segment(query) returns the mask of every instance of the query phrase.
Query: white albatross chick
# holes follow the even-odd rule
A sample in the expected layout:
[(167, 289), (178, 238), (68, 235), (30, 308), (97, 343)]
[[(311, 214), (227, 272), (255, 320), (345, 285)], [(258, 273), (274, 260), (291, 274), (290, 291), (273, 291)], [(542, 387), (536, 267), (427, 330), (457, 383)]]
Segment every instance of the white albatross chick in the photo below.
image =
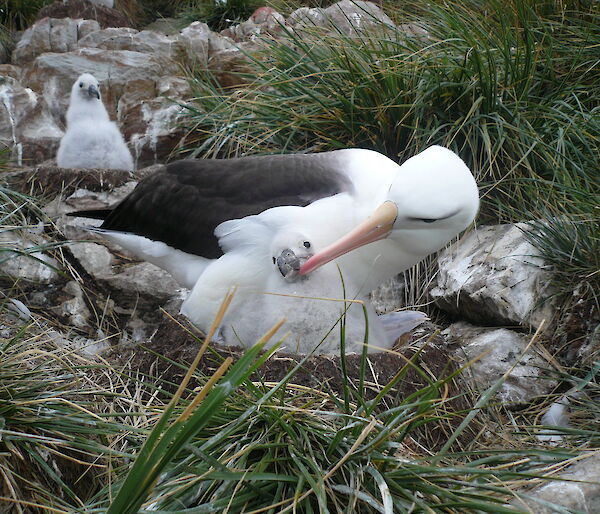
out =
[(111, 121), (102, 101), (98, 82), (93, 75), (85, 73), (78, 78), (73, 85), (71, 92), (69, 107), (66, 114), (67, 130), (61, 141), (57, 154), (57, 163), (58, 167), (90, 169), (94, 168), (117, 169), (133, 171), (134, 163), (130, 152), (116, 124)]

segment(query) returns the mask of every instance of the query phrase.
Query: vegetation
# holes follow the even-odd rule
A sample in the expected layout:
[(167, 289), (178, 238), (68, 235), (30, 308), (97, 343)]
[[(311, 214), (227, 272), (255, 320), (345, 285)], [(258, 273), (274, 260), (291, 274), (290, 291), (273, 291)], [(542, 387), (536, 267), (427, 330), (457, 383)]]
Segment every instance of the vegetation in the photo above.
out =
[(0, 0), (0, 25), (11, 30), (24, 30), (30, 26), (36, 18), (40, 9), (46, 5), (50, 4), (54, 0)]
[(177, 16), (186, 23), (190, 23), (198, 20), (207, 23), (212, 30), (219, 31), (231, 26), (229, 25), (240, 23), (247, 20), (257, 8), (265, 5), (265, 0), (190, 0), (187, 4), (180, 9)]

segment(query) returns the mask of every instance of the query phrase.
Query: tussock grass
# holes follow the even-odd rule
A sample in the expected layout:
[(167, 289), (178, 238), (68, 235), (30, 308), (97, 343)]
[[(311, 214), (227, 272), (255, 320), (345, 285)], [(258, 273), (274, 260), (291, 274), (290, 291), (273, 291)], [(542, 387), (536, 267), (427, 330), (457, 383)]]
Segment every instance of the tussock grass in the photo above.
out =
[[(515, 445), (510, 449), (501, 448), (492, 434), (480, 432), (461, 445), (449, 442), (441, 452), (428, 452), (423, 429), (447, 430), (449, 417), (464, 418), (465, 423), (447, 435), (454, 442), (473, 421), (474, 415), (461, 412), (452, 414), (443, 406), (452, 399), (447, 394), (449, 381), (430, 378), (428, 385), (393, 405), (386, 404), (385, 397), (415, 364), (408, 361), (392, 382), (381, 386), (380, 394), (368, 402), (349, 381), (346, 394), (337, 394), (292, 385), (294, 370), (281, 382), (273, 384), (245, 380), (237, 390), (229, 390), (229, 397), (208, 415), (203, 410), (214, 404), (200, 404), (195, 420), (182, 418), (194, 397), (205, 390), (206, 377), (199, 377), (201, 387), (180, 396), (180, 407), (169, 414), (168, 408), (146, 443), (152, 450), (139, 453), (141, 479), (118, 486), (119, 493), (110, 507), (116, 512), (130, 512), (123, 502), (133, 501), (145, 480), (161, 474), (154, 486), (144, 489), (142, 511), (185, 512), (223, 511), (238, 512), (348, 512), (401, 512), (412, 510), (432, 512), (519, 512), (517, 508), (507, 506), (522, 485), (553, 471), (557, 461), (573, 458), (578, 452), (563, 448), (546, 449)], [(159, 441), (169, 433), (192, 436), (176, 449), (159, 448)], [(87, 506), (93, 511), (102, 511), (111, 491), (106, 490)], [(475, 403), (479, 409), (485, 407), (501, 383), (501, 379)], [(218, 386), (214, 393), (222, 398), (225, 390)], [(152, 466), (148, 459), (161, 460), (160, 467)]]
[(236, 24), (246, 21), (257, 8), (265, 6), (265, 0), (228, 0), (224, 1), (214, 0), (189, 0), (186, 4), (179, 9), (178, 18), (187, 23), (195, 21), (201, 21), (206, 23), (213, 31), (219, 31)]
[(41, 8), (53, 2), (53, 0), (0, 0), (0, 24), (6, 27), (10, 30), (24, 30), (30, 26), (36, 18), (38, 13)]
[[(125, 429), (130, 440), (136, 436), (131, 423), (122, 423), (129, 415), (129, 407), (122, 395), (125, 390), (115, 374), (111, 381), (105, 380), (106, 371), (111, 369), (101, 362), (87, 359), (78, 354), (57, 332), (34, 323), (10, 322), (11, 317), (6, 310), (7, 304), (3, 301), (0, 307), (2, 333), (0, 340), (0, 503), (3, 512), (30, 512), (34, 506), (52, 506), (62, 511), (82, 507), (87, 499), (100, 488), (102, 474), (107, 472), (110, 459), (121, 459), (128, 456), (124, 442), (119, 442), (119, 436)], [(115, 414), (116, 406), (121, 413)], [(8, 331), (12, 336), (4, 337)]]

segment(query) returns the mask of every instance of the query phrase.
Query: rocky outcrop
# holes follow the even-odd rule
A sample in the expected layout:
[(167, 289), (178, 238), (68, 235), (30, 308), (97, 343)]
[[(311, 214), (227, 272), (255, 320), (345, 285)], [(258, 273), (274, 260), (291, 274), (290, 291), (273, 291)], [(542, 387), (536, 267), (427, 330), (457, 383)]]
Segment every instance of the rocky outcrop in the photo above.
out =
[(269, 35), (275, 37), (281, 36), (285, 31), (285, 18), (273, 8), (267, 7), (263, 7), (256, 10), (249, 19), (242, 23), (223, 30), (220, 34), (230, 38), (234, 41), (239, 42), (255, 39), (259, 36)]
[(44, 247), (50, 242), (42, 237), (39, 230), (31, 230), (29, 231), (5, 231), (0, 233), (0, 277), (10, 278), (14, 281), (24, 281), (37, 284), (49, 284), (55, 282), (59, 277), (58, 273), (60, 266), (56, 260), (45, 252)]
[(100, 26), (96, 21), (85, 19), (74, 19), (68, 18), (64, 19), (44, 18), (25, 31), (13, 51), (12, 61), (14, 65), (23, 66), (32, 61), (41, 54), (47, 52), (63, 53), (76, 50), (79, 39), (83, 38), (92, 32), (100, 30)]
[[(44, 7), (38, 12), (38, 20), (45, 18), (78, 18), (94, 20), (99, 24), (101, 28), (114, 27), (129, 27), (131, 22), (120, 12), (98, 1), (94, 2), (87, 0), (70, 0), (66, 2), (58, 0), (53, 3)], [(106, 2), (111, 0), (103, 0)]]
[(303, 7), (293, 12), (287, 20), (287, 24), (295, 30), (301, 32), (306, 29), (323, 28), (331, 32), (352, 36), (359, 35), (386, 27), (395, 27), (393, 21), (382, 11), (380, 7), (371, 2), (356, 0), (342, 0), (324, 9)]
[(105, 50), (124, 50), (148, 54), (174, 60), (181, 60), (184, 56), (184, 43), (177, 37), (171, 37), (151, 31), (145, 30), (141, 32), (131, 28), (109, 28), (104, 30), (98, 30), (87, 35), (78, 41), (78, 48), (97, 48)]
[(497, 382), (508, 371), (506, 379), (496, 394), (497, 398), (504, 403), (518, 406), (530, 402), (533, 398), (547, 394), (556, 386), (556, 381), (544, 376), (544, 369), (549, 368), (549, 364), (536, 353), (535, 346), (527, 348), (530, 338), (514, 331), (502, 328), (498, 329), (488, 329), (477, 327), (462, 322), (451, 325), (444, 333), (456, 347), (454, 355), (461, 365), (469, 365), (462, 375), (462, 379), (467, 379), (472, 389), (483, 392)]
[(552, 275), (537, 250), (527, 239), (524, 233), (529, 227), (525, 224), (478, 227), (442, 252), (439, 257), (439, 270), (437, 286), (430, 292), (438, 307), (455, 314), (460, 313), (472, 321), (490, 324), (521, 325), (537, 329), (544, 320), (546, 329), (552, 324), (555, 308), (553, 297), (555, 291), (551, 284)]

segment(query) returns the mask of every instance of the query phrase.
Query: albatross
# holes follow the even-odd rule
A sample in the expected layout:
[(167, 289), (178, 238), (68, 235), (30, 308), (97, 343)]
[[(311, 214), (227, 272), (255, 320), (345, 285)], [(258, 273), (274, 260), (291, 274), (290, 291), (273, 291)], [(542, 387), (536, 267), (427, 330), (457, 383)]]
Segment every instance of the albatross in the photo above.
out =
[(176, 161), (140, 181), (134, 190), (114, 208), (74, 213), (103, 220), (97, 233), (169, 272), (182, 286), (191, 290), (180, 311), (202, 330), (207, 331), (226, 293), (234, 287), (238, 290), (220, 328), (220, 336), (225, 344), (250, 346), (280, 319), (286, 317), (284, 349), (296, 352), (339, 353), (341, 340), (340, 320), (343, 320), (345, 352), (360, 352), (367, 343), (369, 353), (390, 348), (399, 334), (398, 313), (378, 317), (368, 299), (369, 292), (387, 279), (407, 269), (441, 248), (471, 224), (479, 208), (478, 188), (469, 169), (453, 151), (434, 145), (400, 164), (377, 152), (363, 149), (347, 149), (311, 154), (255, 156), (230, 159), (201, 159)]

